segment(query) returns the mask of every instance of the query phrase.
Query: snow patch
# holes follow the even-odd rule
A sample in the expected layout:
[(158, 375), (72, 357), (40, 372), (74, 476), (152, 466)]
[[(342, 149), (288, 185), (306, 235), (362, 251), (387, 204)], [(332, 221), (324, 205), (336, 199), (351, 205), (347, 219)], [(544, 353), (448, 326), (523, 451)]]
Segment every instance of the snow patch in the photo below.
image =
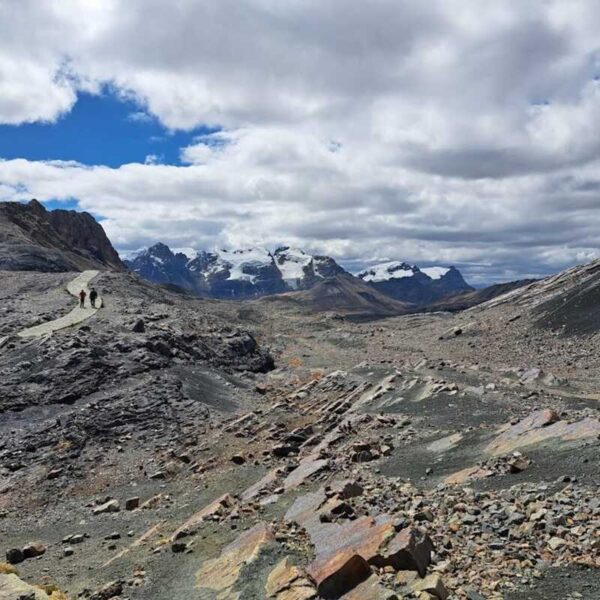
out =
[(293, 289), (297, 289), (299, 284), (305, 276), (305, 267), (309, 266), (314, 257), (299, 249), (293, 248), (287, 248), (276, 251), (275, 255), (277, 256), (276, 264), (282, 275), (283, 280)]
[(436, 280), (440, 279), (450, 271), (449, 268), (437, 266), (422, 268), (420, 270), (431, 278), (431, 279)]
[(411, 266), (406, 263), (398, 261), (390, 261), (392, 262), (381, 263), (359, 273), (357, 276), (367, 282), (379, 282), (410, 277), (414, 276), (419, 270), (416, 266)]
[(231, 251), (223, 250), (218, 250), (217, 253), (219, 259), (210, 270), (214, 271), (218, 271), (225, 267), (229, 269), (229, 275), (228, 280), (242, 280), (254, 283), (256, 279), (256, 275), (245, 272), (247, 268), (258, 269), (269, 266), (273, 263), (273, 258), (271, 254), (267, 249), (261, 247), (251, 248)]
[(175, 255), (179, 253), (184, 254), (189, 260), (193, 260), (197, 255), (197, 251), (193, 248), (189, 247), (185, 247), (181, 248), (173, 248), (172, 251)]

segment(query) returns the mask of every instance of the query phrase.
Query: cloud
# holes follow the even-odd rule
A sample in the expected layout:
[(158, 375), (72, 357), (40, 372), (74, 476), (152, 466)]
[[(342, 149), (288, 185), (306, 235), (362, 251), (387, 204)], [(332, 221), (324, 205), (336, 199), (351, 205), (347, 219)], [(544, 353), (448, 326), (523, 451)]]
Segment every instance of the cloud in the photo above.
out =
[(183, 166), (162, 165), (149, 153), (146, 163), (112, 167), (16, 160), (0, 162), (0, 192), (3, 198), (78, 198), (82, 207), (108, 218), (102, 223), (121, 249), (133, 249), (160, 239), (179, 247), (293, 243), (355, 263), (365, 257), (462, 264), (478, 280), (544, 273), (596, 254), (600, 203), (600, 182), (596, 172), (600, 159), (600, 7), (592, 0), (481, 3), (475, 0), (377, 0), (367, 3), (351, 0), (259, 0), (179, 1), (175, 5), (158, 0), (52, 1), (21, 0), (0, 5), (0, 122), (12, 124), (56, 120), (73, 108), (79, 90), (97, 91), (106, 85), (140, 106), (130, 119), (156, 119), (169, 130), (191, 130), (203, 124), (219, 130), (180, 150)]

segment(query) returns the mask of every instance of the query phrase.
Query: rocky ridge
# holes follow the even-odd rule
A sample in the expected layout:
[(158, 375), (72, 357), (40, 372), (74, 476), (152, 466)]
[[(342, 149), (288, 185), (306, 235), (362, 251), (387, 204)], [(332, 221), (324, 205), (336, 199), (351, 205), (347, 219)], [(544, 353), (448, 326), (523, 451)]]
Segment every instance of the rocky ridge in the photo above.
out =
[(47, 211), (40, 202), (33, 200), (27, 204), (8, 202), (0, 202), (0, 270), (58, 272), (91, 269), (110, 269), (120, 271), (126, 269), (112, 246), (100, 224), (89, 213), (67, 210), (59, 210)]

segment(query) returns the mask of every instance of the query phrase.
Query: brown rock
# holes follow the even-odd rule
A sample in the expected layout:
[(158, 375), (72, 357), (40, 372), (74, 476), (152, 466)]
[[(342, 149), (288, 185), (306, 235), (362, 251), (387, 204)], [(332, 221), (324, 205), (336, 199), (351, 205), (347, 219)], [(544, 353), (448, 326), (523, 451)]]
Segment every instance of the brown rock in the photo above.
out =
[(336, 495), (343, 500), (362, 495), (363, 489), (361, 485), (354, 480), (347, 479), (345, 480), (339, 480), (334, 482), (325, 489), (328, 494)]
[(108, 600), (114, 598), (118, 596), (122, 593), (123, 589), (123, 584), (119, 581), (114, 581), (104, 586), (99, 590), (98, 590), (90, 596), (90, 600)]
[(422, 577), (425, 577), (426, 570), (431, 561), (431, 553), (433, 550), (433, 544), (428, 535), (414, 528), (410, 527), (402, 530), (391, 540), (385, 552), (381, 555), (374, 558), (372, 562), (377, 566), (382, 567), (387, 565), (391, 565), (397, 570), (417, 570)]
[(310, 600), (316, 597), (316, 590), (305, 574), (303, 570), (298, 567), (291, 565), (289, 557), (285, 557), (273, 570), (269, 575), (265, 586), (265, 590), (268, 598), (275, 598), (278, 600)]
[(333, 556), (328, 562), (325, 568), (317, 569), (313, 567), (310, 572), (312, 576), (318, 584), (319, 595), (326, 599), (335, 599), (348, 592), (367, 579), (371, 574), (371, 570), (367, 562), (361, 556), (350, 551), (345, 551)]
[(23, 547), (23, 555), (25, 559), (37, 557), (43, 555), (46, 551), (46, 547), (40, 542), (32, 542)]
[(432, 595), (439, 600), (447, 600), (449, 594), (442, 581), (439, 575), (435, 574), (431, 574), (424, 578), (425, 579), (416, 580), (411, 586), (412, 591), (417, 593), (424, 592)]
[(379, 551), (383, 544), (393, 536), (395, 532), (392, 520), (388, 515), (383, 515), (376, 520), (371, 517), (362, 517), (341, 525), (324, 523), (318, 526), (312, 525), (308, 531), (315, 549), (316, 557), (309, 569), (309, 574), (316, 584), (320, 595), (326, 598), (343, 595), (369, 576), (370, 572), (369, 562), (376, 564), (380, 558)]

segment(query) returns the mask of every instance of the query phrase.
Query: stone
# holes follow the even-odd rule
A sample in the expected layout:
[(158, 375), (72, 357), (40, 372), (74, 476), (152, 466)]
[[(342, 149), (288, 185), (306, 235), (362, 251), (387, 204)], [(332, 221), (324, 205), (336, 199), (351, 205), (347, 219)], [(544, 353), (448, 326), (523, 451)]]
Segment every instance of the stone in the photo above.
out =
[(24, 561), (25, 559), (24, 555), (22, 550), (18, 548), (13, 548), (6, 551), (6, 559), (8, 563), (13, 564), (18, 564)]
[(125, 508), (128, 512), (129, 511), (137, 509), (140, 505), (140, 498), (138, 497), (130, 497), (132, 498), (128, 498), (125, 502)]
[(376, 575), (371, 575), (368, 579), (363, 582), (358, 584), (355, 588), (342, 596), (340, 600), (397, 600), (398, 597), (392, 592), (384, 588)]
[(394, 535), (395, 531), (392, 519), (386, 514), (376, 518), (364, 516), (341, 525), (325, 523), (316, 525), (308, 522), (308, 531), (315, 549), (316, 556), (309, 568), (309, 575), (316, 584), (319, 594), (325, 598), (338, 597), (351, 590), (370, 575), (370, 563), (379, 566), (387, 563), (380, 553), (380, 548)]
[(328, 599), (335, 599), (345, 594), (367, 579), (371, 574), (371, 570), (368, 563), (363, 557), (358, 554), (350, 552), (342, 552), (333, 556), (328, 563), (326, 570), (311, 568), (311, 576), (318, 584), (319, 595), (323, 598)]
[(418, 578), (418, 573), (413, 570), (401, 570), (396, 573), (396, 581), (399, 585), (404, 586), (408, 586), (414, 582)]
[(43, 555), (46, 551), (45, 545), (40, 542), (32, 542), (23, 547), (23, 555), (25, 559), (37, 557)]
[(530, 461), (524, 457), (515, 457), (511, 459), (508, 463), (510, 473), (515, 474), (519, 473), (525, 470), (529, 465)]
[(50, 470), (47, 475), (47, 479), (52, 480), (57, 478), (63, 473), (63, 469), (61, 468), (56, 468), (51, 470)]
[(432, 595), (439, 600), (448, 600), (449, 594), (439, 575), (435, 574), (430, 574), (423, 579), (415, 580), (410, 586), (413, 592), (426, 592)]
[(548, 546), (549, 546), (551, 550), (555, 551), (566, 544), (566, 541), (563, 539), (555, 536), (555, 537), (550, 538), (548, 542)]
[(72, 556), (74, 553), (74, 549), (70, 546), (68, 546), (63, 549), (63, 555), (66, 557)]
[(339, 480), (334, 482), (326, 488), (326, 493), (329, 494), (335, 495), (344, 500), (359, 496), (363, 494), (363, 488), (359, 483), (354, 480), (345, 479), (347, 480)]
[(114, 581), (107, 584), (100, 589), (95, 592), (91, 595), (89, 600), (109, 600), (118, 596), (123, 592), (123, 583), (119, 581)]
[(313, 585), (308, 579), (304, 571), (298, 567), (291, 564), (289, 557), (286, 557), (278, 563), (268, 576), (265, 589), (268, 598), (275, 598), (278, 600), (310, 600), (316, 597), (316, 590)]
[(219, 557), (206, 561), (196, 574), (197, 587), (210, 590), (214, 593), (216, 600), (227, 600), (244, 597), (232, 591), (238, 581), (242, 569), (251, 569), (254, 561), (258, 559), (261, 552), (266, 545), (274, 541), (274, 535), (268, 526), (264, 523), (259, 523), (252, 528), (243, 533), (235, 540), (224, 548)]
[(96, 515), (107, 513), (114, 513), (120, 511), (120, 505), (119, 501), (115, 499), (112, 499), (98, 506), (93, 509), (93, 514)]
[(408, 527), (400, 531), (389, 543), (382, 557), (377, 559), (374, 563), (377, 566), (382, 566), (391, 565), (396, 570), (416, 570), (424, 578), (426, 570), (431, 561), (431, 554), (433, 551), (433, 543), (427, 534), (413, 527)]
[(298, 450), (297, 446), (286, 444), (277, 444), (272, 447), (271, 453), (275, 456), (280, 458), (289, 456), (291, 453), (297, 454)]
[(5, 600), (49, 600), (48, 595), (41, 589), (31, 585), (23, 581), (14, 573), (8, 574), (0, 574), (0, 599)]
[(188, 548), (188, 544), (184, 542), (178, 541), (176, 541), (171, 544), (171, 549), (173, 553), (181, 553), (187, 550)]
[(232, 456), (230, 460), (235, 464), (240, 465), (245, 464), (246, 460), (244, 456), (240, 454), (236, 454)]
[(138, 319), (131, 330), (135, 333), (144, 333), (146, 329), (145, 327), (145, 323), (143, 319)]

